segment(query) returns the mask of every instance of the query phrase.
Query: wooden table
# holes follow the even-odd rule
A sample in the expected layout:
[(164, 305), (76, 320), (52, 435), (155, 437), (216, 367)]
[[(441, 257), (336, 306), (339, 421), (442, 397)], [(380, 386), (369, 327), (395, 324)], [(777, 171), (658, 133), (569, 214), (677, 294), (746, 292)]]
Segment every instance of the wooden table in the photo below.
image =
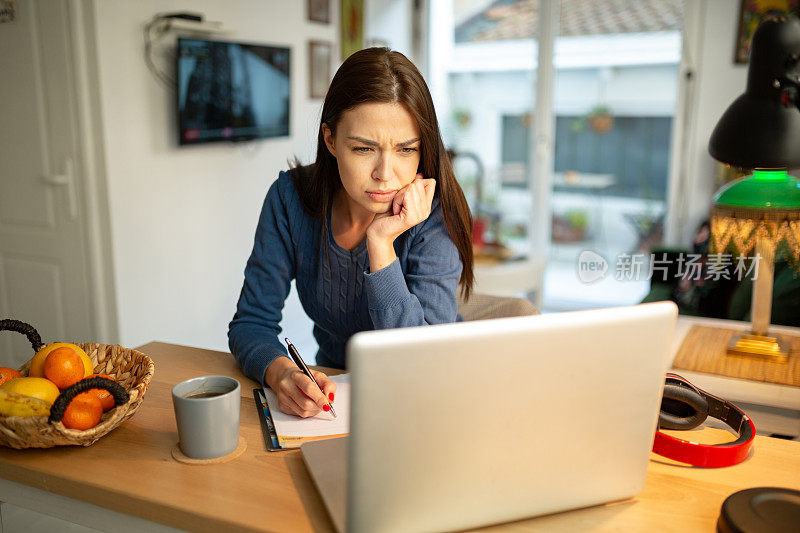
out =
[[(230, 354), (161, 343), (151, 343), (139, 348), (155, 360), (156, 372), (141, 408), (130, 420), (90, 447), (60, 447), (42, 450), (16, 450), (0, 448), (0, 500), (105, 530), (166, 530), (158, 524), (184, 529), (203, 531), (332, 531), (332, 525), (298, 451), (266, 452), (252, 396), (253, 382), (242, 375)], [(723, 499), (738, 489), (757, 486), (782, 486), (800, 489), (800, 443), (757, 436), (753, 456), (741, 465), (723, 469), (699, 469), (682, 466), (654, 455), (650, 463), (645, 491), (634, 500), (496, 526), (489, 530), (518, 531), (572, 531), (589, 528), (602, 531), (635, 531), (673, 529), (684, 531), (712, 531)], [(232, 462), (210, 466), (190, 466), (173, 461), (169, 451), (178, 439), (170, 393), (173, 385), (186, 378), (210, 374), (230, 375), (242, 381), (241, 432), (249, 445), (244, 455)], [(719, 430), (708, 429), (692, 432), (693, 440), (721, 439)]]

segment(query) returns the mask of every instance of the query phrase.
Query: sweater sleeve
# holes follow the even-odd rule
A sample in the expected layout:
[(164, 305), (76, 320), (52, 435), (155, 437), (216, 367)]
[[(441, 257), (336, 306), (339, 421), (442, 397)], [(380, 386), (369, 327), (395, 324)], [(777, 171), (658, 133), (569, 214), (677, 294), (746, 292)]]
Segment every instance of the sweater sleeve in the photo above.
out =
[(407, 267), (404, 275), (398, 260), (374, 273), (365, 273), (365, 283), (370, 313), (375, 329), (384, 329), (452, 322), (457, 320), (457, 303), (456, 292), (462, 269), (459, 253), (448, 232), (438, 200), (436, 197), (431, 213), (411, 239), (407, 260)]
[(235, 314), (229, 325), (228, 337), (230, 350), (245, 374), (252, 379), (263, 385), (265, 370), (272, 361), (282, 355), (286, 355), (286, 350), (278, 338), (281, 329), (279, 325), (285, 300), (290, 290), (290, 284), (295, 275), (293, 246), (290, 238), (289, 217), (280, 190), (289, 185), (287, 175), (275, 181), (267, 193), (257, 227), (253, 249), (245, 269), (244, 281)]

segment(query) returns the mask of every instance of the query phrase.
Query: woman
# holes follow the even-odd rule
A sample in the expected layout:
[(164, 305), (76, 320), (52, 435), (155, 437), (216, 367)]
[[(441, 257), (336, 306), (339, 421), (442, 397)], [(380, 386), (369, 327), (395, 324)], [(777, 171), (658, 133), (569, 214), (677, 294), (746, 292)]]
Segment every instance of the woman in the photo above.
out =
[(229, 327), (229, 348), (246, 374), (276, 391), (281, 411), (303, 417), (315, 416), (333, 400), (336, 386), (323, 373), (313, 372), (324, 393), (295, 366), (279, 339), (281, 310), (294, 278), (302, 306), (314, 323), (314, 335), (318, 343), (317, 364), (344, 369), (344, 346), (349, 337), (358, 331), (450, 322), (458, 320), (456, 294), (458, 283), (467, 298), (472, 285), (471, 216), (443, 146), (430, 93), (420, 73), (404, 55), (384, 48), (368, 48), (351, 55), (336, 72), (324, 101), (315, 164), (282, 172), (267, 194), (257, 228), (254, 248), (245, 270), (245, 279), (235, 315)]

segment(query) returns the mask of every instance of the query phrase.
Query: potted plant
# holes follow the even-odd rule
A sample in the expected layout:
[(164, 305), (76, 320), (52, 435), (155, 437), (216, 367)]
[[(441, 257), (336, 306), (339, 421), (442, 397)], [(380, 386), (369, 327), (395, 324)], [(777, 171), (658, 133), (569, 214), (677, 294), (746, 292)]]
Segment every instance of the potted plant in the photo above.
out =
[(453, 110), (453, 117), (458, 127), (464, 129), (468, 128), (472, 120), (472, 115), (469, 109), (463, 108), (457, 108)]
[(588, 227), (588, 213), (582, 209), (572, 209), (561, 215), (553, 214), (552, 225), (552, 241), (564, 243), (577, 242), (581, 242), (586, 239)]
[(610, 108), (606, 105), (602, 104), (597, 104), (585, 114), (573, 121), (571, 127), (574, 132), (579, 133), (583, 131), (588, 125), (591, 130), (599, 134), (606, 134), (613, 128), (614, 122), (614, 118)]

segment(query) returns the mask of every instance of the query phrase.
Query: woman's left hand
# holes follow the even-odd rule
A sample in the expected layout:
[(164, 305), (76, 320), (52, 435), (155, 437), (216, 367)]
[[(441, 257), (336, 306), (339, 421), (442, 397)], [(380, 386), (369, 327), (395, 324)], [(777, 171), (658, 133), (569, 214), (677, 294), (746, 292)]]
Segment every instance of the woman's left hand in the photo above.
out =
[(414, 180), (407, 186), (399, 190), (393, 199), (391, 209), (385, 213), (377, 214), (367, 230), (367, 239), (390, 244), (401, 234), (412, 227), (427, 219), (430, 214), (436, 183), (435, 179), (423, 178), (422, 174), (417, 174)]

